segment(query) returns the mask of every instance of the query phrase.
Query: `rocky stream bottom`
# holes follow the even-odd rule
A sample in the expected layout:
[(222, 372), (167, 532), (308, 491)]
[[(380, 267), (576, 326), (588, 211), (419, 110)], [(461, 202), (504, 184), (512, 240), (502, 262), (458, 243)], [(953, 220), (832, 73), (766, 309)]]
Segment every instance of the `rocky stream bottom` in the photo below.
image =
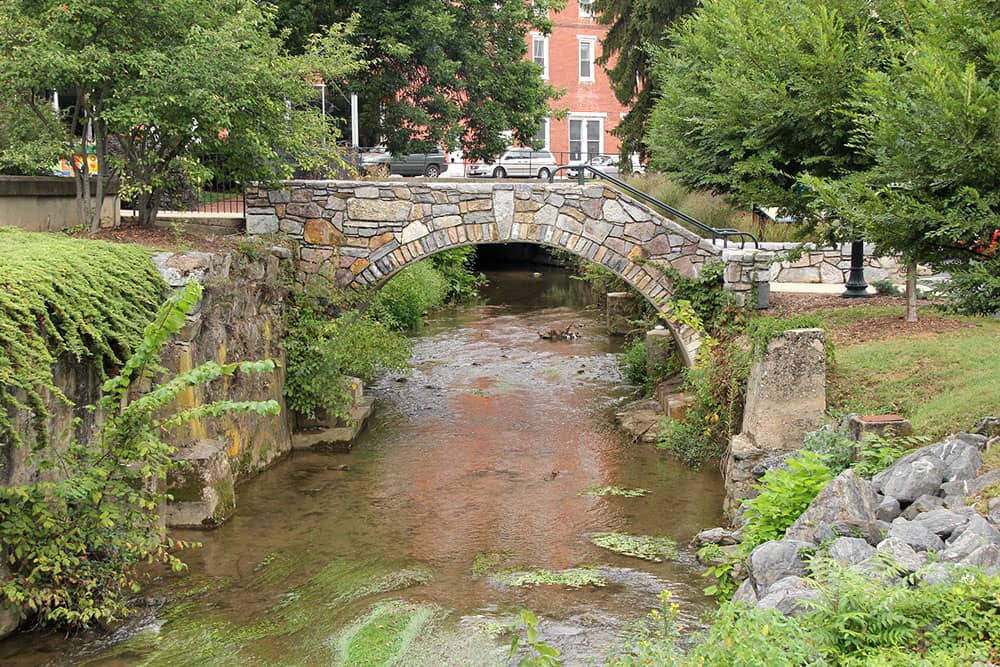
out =
[[(700, 593), (705, 582), (688, 541), (701, 529), (721, 523), (722, 485), (717, 470), (691, 471), (648, 444), (632, 442), (613, 426), (612, 412), (632, 394), (621, 382), (614, 355), (620, 344), (605, 335), (599, 312), (587, 308), (578, 285), (563, 272), (546, 269), (543, 276), (524, 270), (492, 273), (483, 303), (441, 312), (414, 338), (413, 373), (386, 377), (372, 389), (379, 400), (375, 416), (350, 453), (301, 451), (239, 488), (237, 514), (217, 531), (179, 533), (204, 545), (184, 555), (190, 569), (179, 576), (155, 573), (140, 613), (112, 632), (71, 637), (26, 632), (0, 645), (0, 663), (7, 665), (507, 665), (508, 628), (523, 607), (539, 615), (541, 639), (561, 649), (565, 665), (600, 664), (627, 625), (643, 617), (666, 588), (681, 605), (683, 622), (691, 626), (713, 604)], [(580, 337), (546, 341), (538, 333), (571, 327)]]

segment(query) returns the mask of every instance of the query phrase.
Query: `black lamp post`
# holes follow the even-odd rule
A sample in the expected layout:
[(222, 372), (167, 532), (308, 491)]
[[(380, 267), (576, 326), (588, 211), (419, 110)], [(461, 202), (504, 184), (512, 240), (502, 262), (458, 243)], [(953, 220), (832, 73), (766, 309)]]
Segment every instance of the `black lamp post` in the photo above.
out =
[(867, 290), (867, 284), (864, 278), (864, 250), (863, 241), (855, 240), (851, 246), (851, 262), (849, 274), (846, 285), (846, 289), (842, 294), (842, 298), (862, 298), (871, 296)]

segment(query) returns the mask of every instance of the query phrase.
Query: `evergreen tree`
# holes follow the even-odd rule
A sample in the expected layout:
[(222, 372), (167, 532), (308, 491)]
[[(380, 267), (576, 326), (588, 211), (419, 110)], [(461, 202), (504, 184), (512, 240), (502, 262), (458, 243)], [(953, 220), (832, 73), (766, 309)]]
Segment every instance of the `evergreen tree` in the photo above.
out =
[(620, 140), (622, 158), (636, 152), (644, 159), (648, 157), (648, 149), (645, 143), (650, 114), (659, 93), (656, 80), (651, 76), (653, 54), (656, 47), (666, 46), (668, 42), (668, 28), (699, 4), (699, 0), (594, 0), (594, 6), (598, 20), (611, 27), (602, 43), (602, 52), (597, 64), (604, 66), (618, 102), (630, 109), (614, 131)]

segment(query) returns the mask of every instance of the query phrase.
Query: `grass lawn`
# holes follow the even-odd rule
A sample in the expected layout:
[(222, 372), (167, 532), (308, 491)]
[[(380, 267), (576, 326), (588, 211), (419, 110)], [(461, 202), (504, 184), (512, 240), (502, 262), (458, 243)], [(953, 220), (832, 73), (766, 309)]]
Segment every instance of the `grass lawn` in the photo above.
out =
[[(912, 421), (915, 432), (936, 438), (950, 432), (972, 429), (982, 417), (1000, 414), (1000, 320), (980, 318), (960, 318), (945, 316), (929, 309), (919, 314), (923, 324), (910, 332), (901, 320), (901, 307), (857, 307), (816, 313), (825, 320), (836, 343), (836, 364), (828, 379), (828, 404), (831, 410), (866, 414), (899, 413)], [(888, 334), (865, 340), (872, 333)], [(854, 330), (859, 336), (843, 335)]]

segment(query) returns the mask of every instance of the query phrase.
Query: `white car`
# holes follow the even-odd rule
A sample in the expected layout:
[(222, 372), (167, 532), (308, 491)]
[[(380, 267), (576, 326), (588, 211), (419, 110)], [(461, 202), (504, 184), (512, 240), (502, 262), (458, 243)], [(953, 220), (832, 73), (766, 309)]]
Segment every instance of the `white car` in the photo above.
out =
[(519, 148), (513, 147), (507, 149), (497, 160), (489, 162), (471, 164), (468, 170), (468, 175), (481, 177), (490, 176), (496, 178), (519, 177), (535, 177), (547, 180), (557, 165), (552, 154), (549, 150), (533, 150), (529, 148)]
[[(610, 177), (619, 178), (621, 172), (620, 168), (619, 155), (600, 154), (590, 158), (586, 163)], [(644, 172), (642, 165), (633, 161), (632, 166), (632, 174), (640, 174)], [(567, 174), (571, 179), (576, 177), (576, 169), (569, 169)], [(592, 178), (596, 177), (594, 173), (589, 171), (585, 174), (587, 178)]]

